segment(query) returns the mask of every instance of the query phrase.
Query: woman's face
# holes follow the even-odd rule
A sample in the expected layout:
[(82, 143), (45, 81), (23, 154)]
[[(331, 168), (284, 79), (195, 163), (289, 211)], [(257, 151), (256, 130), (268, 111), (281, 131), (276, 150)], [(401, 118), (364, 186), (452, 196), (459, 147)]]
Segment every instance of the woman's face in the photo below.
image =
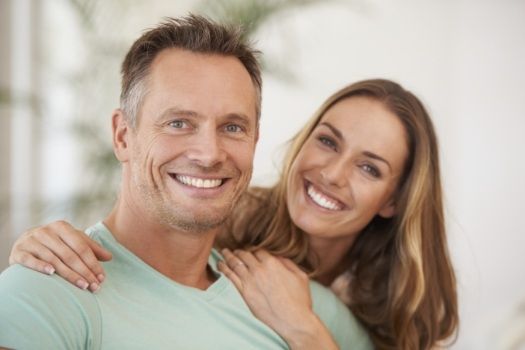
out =
[(326, 112), (301, 149), (292, 165), (288, 181), (287, 202), (292, 221), (304, 231), (314, 237), (331, 239), (335, 238), (354, 237), (377, 215), (389, 218), (395, 214), (394, 194), (408, 155), (407, 136), (404, 128), (397, 116), (385, 108), (383, 104), (371, 98), (358, 96), (344, 99), (335, 104)]

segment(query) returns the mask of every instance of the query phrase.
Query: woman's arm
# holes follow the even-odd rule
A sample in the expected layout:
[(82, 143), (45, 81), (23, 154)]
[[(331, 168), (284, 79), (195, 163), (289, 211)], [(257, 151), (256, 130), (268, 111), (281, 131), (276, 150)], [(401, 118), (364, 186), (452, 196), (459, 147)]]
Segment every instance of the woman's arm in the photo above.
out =
[(98, 260), (107, 261), (111, 259), (111, 253), (90, 238), (83, 232), (76, 229), (65, 221), (57, 221), (47, 225), (37, 227), (27, 231), (19, 237), (13, 246), (9, 259), (9, 264), (20, 264), (37, 271), (48, 274), (56, 273), (71, 283), (82, 289), (88, 289), (94, 292), (98, 290), (105, 277), (103, 268)]
[(232, 252), (224, 248), (222, 252), (226, 262), (219, 262), (218, 268), (234, 283), (254, 315), (284, 338), (291, 349), (339, 349), (329, 331), (313, 311), (308, 276), (291, 261), (287, 259), (274, 256), (265, 251), (257, 251), (253, 253), (240, 250)]

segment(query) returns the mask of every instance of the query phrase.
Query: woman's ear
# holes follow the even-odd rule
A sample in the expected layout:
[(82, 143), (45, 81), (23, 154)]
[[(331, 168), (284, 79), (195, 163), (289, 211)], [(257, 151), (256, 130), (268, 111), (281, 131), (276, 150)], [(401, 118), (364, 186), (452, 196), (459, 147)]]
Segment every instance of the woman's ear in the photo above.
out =
[(113, 145), (114, 153), (117, 159), (122, 163), (128, 161), (129, 157), (129, 137), (131, 130), (129, 123), (121, 109), (116, 109), (112, 115), (112, 123)]
[(392, 199), (388, 200), (378, 213), (378, 215), (384, 218), (389, 218), (393, 217), (396, 213), (396, 209), (395, 200), (394, 198), (390, 198)]

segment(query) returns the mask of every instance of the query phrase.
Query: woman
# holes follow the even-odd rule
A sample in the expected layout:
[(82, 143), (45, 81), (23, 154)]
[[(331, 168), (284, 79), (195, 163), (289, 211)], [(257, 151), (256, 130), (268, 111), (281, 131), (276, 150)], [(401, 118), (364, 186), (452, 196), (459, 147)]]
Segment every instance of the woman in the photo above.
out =
[[(299, 275), (297, 267), (288, 260), (272, 256), (287, 257), (312, 274), (312, 278), (334, 289), (368, 331), (376, 347), (380, 349), (430, 349), (455, 333), (458, 323), (455, 277), (448, 254), (444, 224), (437, 141), (431, 121), (421, 102), (412, 94), (393, 82), (385, 80), (366, 80), (351, 85), (330, 96), (292, 141), (281, 177), (273, 188), (251, 188), (237, 206), (228, 230), (219, 238), (219, 246), (231, 249), (222, 250), (226, 261), (219, 267), (235, 284), (256, 316), (280, 333), (295, 322), (300, 322), (305, 307), (304, 298), (295, 298), (305, 286), (292, 277)], [(95, 256), (102, 260), (110, 258), (107, 253), (64, 222), (27, 232), (15, 246), (10, 260), (41, 271), (54, 269), (73, 283), (82, 277), (95, 284), (104, 276)], [(56, 256), (73, 268), (65, 267)], [(285, 297), (288, 303), (279, 303)]]

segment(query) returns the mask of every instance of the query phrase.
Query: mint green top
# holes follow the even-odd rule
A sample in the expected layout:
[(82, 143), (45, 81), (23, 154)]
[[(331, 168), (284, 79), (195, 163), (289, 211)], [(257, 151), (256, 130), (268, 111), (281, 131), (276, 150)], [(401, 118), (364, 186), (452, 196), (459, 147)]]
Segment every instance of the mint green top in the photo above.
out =
[[(253, 316), (233, 284), (215, 268), (220, 255), (214, 250), (210, 256), (209, 265), (217, 274), (217, 280), (205, 291), (179, 284), (169, 279), (152, 268), (117, 242), (105, 226), (100, 223), (87, 230), (89, 235), (113, 253), (113, 260), (104, 264), (106, 279), (100, 291), (94, 294), (79, 289), (58, 276), (48, 276), (17, 265), (11, 266), (0, 275), (0, 346), (19, 349), (238, 349), (288, 349), (287, 345), (280, 336)], [(342, 349), (372, 349), (370, 340), (362, 328), (348, 310), (331, 291), (312, 281), (311, 288), (315, 311), (328, 327)]]

